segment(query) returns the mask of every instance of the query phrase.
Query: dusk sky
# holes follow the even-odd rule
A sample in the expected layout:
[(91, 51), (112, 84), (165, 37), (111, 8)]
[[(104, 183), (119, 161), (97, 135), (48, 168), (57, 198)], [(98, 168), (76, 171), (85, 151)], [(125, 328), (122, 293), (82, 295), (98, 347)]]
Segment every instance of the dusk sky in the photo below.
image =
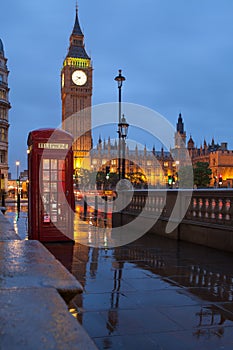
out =
[[(233, 14), (233, 0), (133, 0), (105, 1), (78, 0), (80, 24), (84, 34), (86, 51), (92, 58), (94, 70), (93, 104), (116, 102), (118, 98), (118, 90), (114, 79), (120, 67), (126, 79), (122, 92), (123, 101), (143, 105), (159, 112), (175, 126), (180, 111), (182, 114), (188, 139), (191, 134), (198, 148), (205, 138), (209, 144), (213, 136), (216, 142), (228, 142), (229, 149), (233, 149)], [(9, 0), (1, 3), (0, 37), (3, 41), (5, 54), (8, 59), (10, 97), (11, 109), (9, 113), (9, 159), (10, 171), (15, 175), (15, 160), (21, 160), (20, 170), (26, 169), (26, 157), (28, 131), (44, 127), (57, 127), (61, 120), (60, 72), (69, 44), (69, 38), (74, 25), (76, 0), (19, 1)]]

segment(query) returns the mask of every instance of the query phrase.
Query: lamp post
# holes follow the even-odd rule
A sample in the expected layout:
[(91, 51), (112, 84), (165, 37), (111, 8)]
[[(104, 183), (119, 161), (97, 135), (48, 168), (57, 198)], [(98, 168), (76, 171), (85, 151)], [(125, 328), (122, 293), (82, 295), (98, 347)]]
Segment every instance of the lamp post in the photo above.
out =
[(120, 137), (122, 140), (122, 179), (125, 179), (125, 142), (126, 136), (127, 138), (129, 124), (127, 123), (123, 113), (121, 120), (121, 122), (119, 124), (119, 131)]
[(19, 170), (20, 162), (18, 161), (16, 161), (16, 165), (17, 177), (16, 181), (17, 183), (17, 210), (20, 211), (20, 200), (19, 185), (20, 185), (19, 180)]
[(120, 128), (119, 126), (121, 122), (121, 90), (123, 83), (124, 80), (125, 82), (125, 77), (121, 75), (122, 71), (123, 70), (119, 69), (119, 75), (115, 77), (115, 79), (113, 80), (117, 81), (119, 94), (119, 104), (118, 121), (118, 128), (119, 146), (119, 152), (118, 165), (119, 179), (121, 179), (121, 139)]

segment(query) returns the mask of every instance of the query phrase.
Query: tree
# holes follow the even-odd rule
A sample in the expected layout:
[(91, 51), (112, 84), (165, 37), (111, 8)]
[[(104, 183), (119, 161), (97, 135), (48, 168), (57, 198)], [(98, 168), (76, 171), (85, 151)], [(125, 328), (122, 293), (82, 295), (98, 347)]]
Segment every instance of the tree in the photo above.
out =
[(188, 165), (184, 166), (181, 166), (179, 169), (178, 176), (179, 188), (193, 188), (194, 181), (193, 176), (193, 167)]
[(203, 187), (208, 187), (210, 183), (211, 179), (212, 171), (209, 167), (209, 163), (207, 162), (197, 162), (194, 166), (194, 170), (193, 168), (194, 174), (194, 183), (198, 188)]
[(144, 173), (140, 172), (133, 172), (131, 173), (127, 173), (126, 175), (126, 179), (128, 179), (135, 188), (146, 188), (148, 186), (146, 177)]

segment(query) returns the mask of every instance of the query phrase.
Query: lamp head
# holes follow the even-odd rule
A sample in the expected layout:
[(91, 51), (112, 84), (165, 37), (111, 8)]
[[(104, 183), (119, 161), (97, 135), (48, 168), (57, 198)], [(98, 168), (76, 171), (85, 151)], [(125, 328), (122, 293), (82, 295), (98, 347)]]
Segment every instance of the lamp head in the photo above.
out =
[(120, 134), (122, 138), (126, 138), (127, 137), (129, 124), (127, 122), (124, 116), (124, 115), (123, 113), (121, 120), (121, 122), (119, 124), (119, 128)]
[(113, 80), (117, 81), (118, 85), (118, 88), (121, 88), (123, 83), (124, 80), (125, 82), (125, 77), (121, 75), (123, 74), (121, 74), (122, 70), (120, 68), (119, 70), (119, 75), (115, 77), (115, 79)]

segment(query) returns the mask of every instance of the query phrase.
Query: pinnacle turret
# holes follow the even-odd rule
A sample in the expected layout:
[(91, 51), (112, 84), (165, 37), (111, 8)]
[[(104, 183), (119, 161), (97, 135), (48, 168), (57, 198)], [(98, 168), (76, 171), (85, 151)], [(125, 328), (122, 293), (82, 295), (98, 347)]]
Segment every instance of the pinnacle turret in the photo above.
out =
[(184, 132), (184, 124), (183, 122), (181, 113), (179, 113), (178, 121), (177, 126), (177, 132), (179, 132), (181, 134), (185, 133)]
[(4, 49), (2, 40), (0, 38), (0, 55), (4, 56)]
[(67, 57), (75, 58), (90, 59), (86, 52), (84, 42), (84, 36), (81, 29), (79, 22), (78, 15), (78, 11), (76, 7), (76, 14), (75, 21), (72, 33), (70, 37), (70, 45)]
[(83, 35), (79, 22), (78, 15), (78, 8), (76, 5), (76, 12), (75, 23), (73, 28), (72, 35), (84, 36)]

